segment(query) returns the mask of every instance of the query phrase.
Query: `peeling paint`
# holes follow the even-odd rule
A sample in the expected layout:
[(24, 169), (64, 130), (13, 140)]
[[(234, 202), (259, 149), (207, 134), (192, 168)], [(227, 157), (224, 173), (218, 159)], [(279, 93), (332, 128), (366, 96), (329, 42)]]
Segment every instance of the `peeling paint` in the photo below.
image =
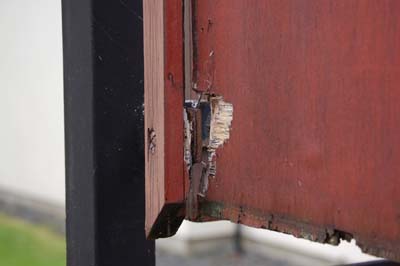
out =
[(209, 143), (207, 148), (208, 154), (208, 174), (212, 176), (216, 176), (216, 150), (221, 146), (229, 139), (230, 135), (231, 125), (233, 118), (233, 105), (230, 103), (224, 101), (222, 96), (215, 96), (210, 98), (211, 115), (210, 126)]
[(227, 142), (230, 136), (231, 126), (233, 118), (233, 105), (223, 100), (223, 96), (210, 96), (207, 101), (202, 101), (195, 104), (191, 101), (186, 101), (183, 117), (184, 119), (184, 159), (189, 173), (190, 183), (189, 191), (187, 197), (186, 215), (189, 220), (197, 220), (198, 208), (198, 196), (204, 198), (208, 189), (210, 177), (215, 177), (216, 173), (216, 151)]
[(210, 138), (208, 148), (211, 149), (216, 149), (223, 144), (229, 139), (230, 135), (231, 123), (233, 119), (233, 105), (223, 100), (222, 96), (218, 96), (210, 98), (211, 110), (210, 133)]
[(186, 165), (188, 171), (190, 171), (190, 170), (192, 163), (191, 145), (191, 141), (192, 137), (191, 135), (192, 127), (190, 122), (189, 122), (187, 113), (185, 109), (183, 110), (184, 130), (184, 161)]

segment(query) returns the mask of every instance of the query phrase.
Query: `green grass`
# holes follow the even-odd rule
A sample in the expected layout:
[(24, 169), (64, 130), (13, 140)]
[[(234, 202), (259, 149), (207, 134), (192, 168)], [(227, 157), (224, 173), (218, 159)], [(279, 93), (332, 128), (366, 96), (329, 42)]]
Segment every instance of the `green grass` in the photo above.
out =
[(37, 226), (0, 214), (0, 266), (66, 266), (66, 256), (65, 239), (45, 228)]

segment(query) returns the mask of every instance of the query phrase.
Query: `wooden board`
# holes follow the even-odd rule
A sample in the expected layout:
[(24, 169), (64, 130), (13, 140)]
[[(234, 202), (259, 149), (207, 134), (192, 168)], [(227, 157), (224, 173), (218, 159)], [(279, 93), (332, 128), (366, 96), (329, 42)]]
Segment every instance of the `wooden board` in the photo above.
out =
[(143, 0), (144, 25), (145, 107), (145, 119), (146, 201), (146, 234), (155, 239), (158, 235), (173, 234), (183, 220), (183, 214), (179, 214), (184, 201), (183, 172), (183, 132), (182, 109), (184, 98), (183, 54), (182, 3), (177, 0)]
[[(209, 178), (209, 186), (205, 198), (200, 198), (199, 216), (189, 217), (197, 221), (224, 219), (257, 227), (280, 231), (317, 241), (335, 244), (342, 238), (355, 238), (364, 251), (380, 256), (400, 260), (400, 35), (399, 0), (351, 0), (345, 1), (311, 0), (207, 0), (193, 1), (191, 22), (193, 33), (192, 76), (195, 89), (221, 96), (234, 107), (229, 140), (216, 150), (216, 175)], [(160, 157), (164, 169), (181, 165), (181, 161), (170, 162), (181, 155)], [(185, 191), (186, 178), (183, 169), (181, 191)], [(172, 106), (166, 106), (165, 113), (178, 109)], [(174, 148), (181, 152), (183, 143)]]

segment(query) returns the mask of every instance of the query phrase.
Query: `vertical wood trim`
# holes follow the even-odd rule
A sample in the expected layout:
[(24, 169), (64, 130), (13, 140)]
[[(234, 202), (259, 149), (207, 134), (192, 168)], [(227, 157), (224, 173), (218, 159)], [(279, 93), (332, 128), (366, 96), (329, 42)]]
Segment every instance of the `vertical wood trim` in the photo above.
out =
[(144, 49), (145, 71), (145, 138), (146, 148), (145, 152), (146, 168), (146, 232), (149, 238), (153, 235), (172, 234), (175, 230), (170, 227), (172, 217), (171, 208), (175, 211), (183, 204), (184, 196), (183, 151), (183, 116), (184, 86), (183, 63), (183, 8), (181, 0), (146, 0), (144, 4)]
[[(144, 75), (145, 93), (144, 97), (145, 101), (145, 145), (146, 199), (146, 233), (148, 234), (158, 215), (165, 202), (164, 193), (165, 192), (164, 185), (165, 176), (164, 165), (165, 152), (164, 145), (164, 123), (165, 119), (164, 114), (164, 106), (165, 102), (164, 97), (164, 23), (164, 1), (156, 0), (148, 0), (143, 2), (144, 36)], [(154, 139), (150, 145), (150, 138)], [(154, 150), (151, 153), (150, 149)]]
[(183, 0), (165, 0), (164, 33), (165, 54), (164, 77), (165, 91), (164, 95), (165, 101), (165, 158), (165, 166), (166, 178), (165, 182), (166, 198), (166, 202), (180, 202), (184, 200), (183, 171), (183, 153), (184, 149), (183, 140), (184, 136), (183, 123), (184, 87), (184, 51), (183, 28)]
[(184, 63), (185, 71), (185, 99), (191, 99), (192, 87), (192, 75), (193, 67), (192, 63), (193, 57), (193, 42), (192, 33), (193, 35), (192, 28), (192, 0), (184, 0), (184, 40), (185, 38), (184, 47), (184, 59), (185, 65)]

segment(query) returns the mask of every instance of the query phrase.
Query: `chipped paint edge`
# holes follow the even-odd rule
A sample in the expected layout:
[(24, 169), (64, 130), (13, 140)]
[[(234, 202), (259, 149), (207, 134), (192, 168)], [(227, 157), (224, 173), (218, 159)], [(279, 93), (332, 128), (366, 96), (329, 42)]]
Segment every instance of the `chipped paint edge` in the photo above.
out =
[(216, 153), (217, 149), (221, 147), (228, 141), (230, 137), (230, 133), (233, 119), (233, 106), (231, 103), (224, 101), (223, 96), (214, 96), (209, 99), (211, 111), (210, 129), (209, 138), (209, 143), (207, 148), (208, 156), (208, 176), (214, 176), (215, 178), (217, 169), (216, 162)]
[(274, 231), (292, 235), (297, 238), (301, 238), (316, 242), (327, 244), (336, 245), (342, 240), (349, 241), (354, 238), (357, 244), (363, 252), (373, 255), (397, 261), (400, 261), (400, 242), (382, 243), (378, 243), (372, 239), (364, 238), (357, 234), (343, 231), (330, 225), (319, 225), (310, 223), (306, 221), (302, 221), (286, 215), (269, 212), (262, 212), (256, 209), (240, 206), (231, 205), (213, 201), (201, 202), (199, 209), (199, 218), (194, 222), (204, 222), (220, 220), (228, 220), (234, 223), (242, 224), (256, 228)]

